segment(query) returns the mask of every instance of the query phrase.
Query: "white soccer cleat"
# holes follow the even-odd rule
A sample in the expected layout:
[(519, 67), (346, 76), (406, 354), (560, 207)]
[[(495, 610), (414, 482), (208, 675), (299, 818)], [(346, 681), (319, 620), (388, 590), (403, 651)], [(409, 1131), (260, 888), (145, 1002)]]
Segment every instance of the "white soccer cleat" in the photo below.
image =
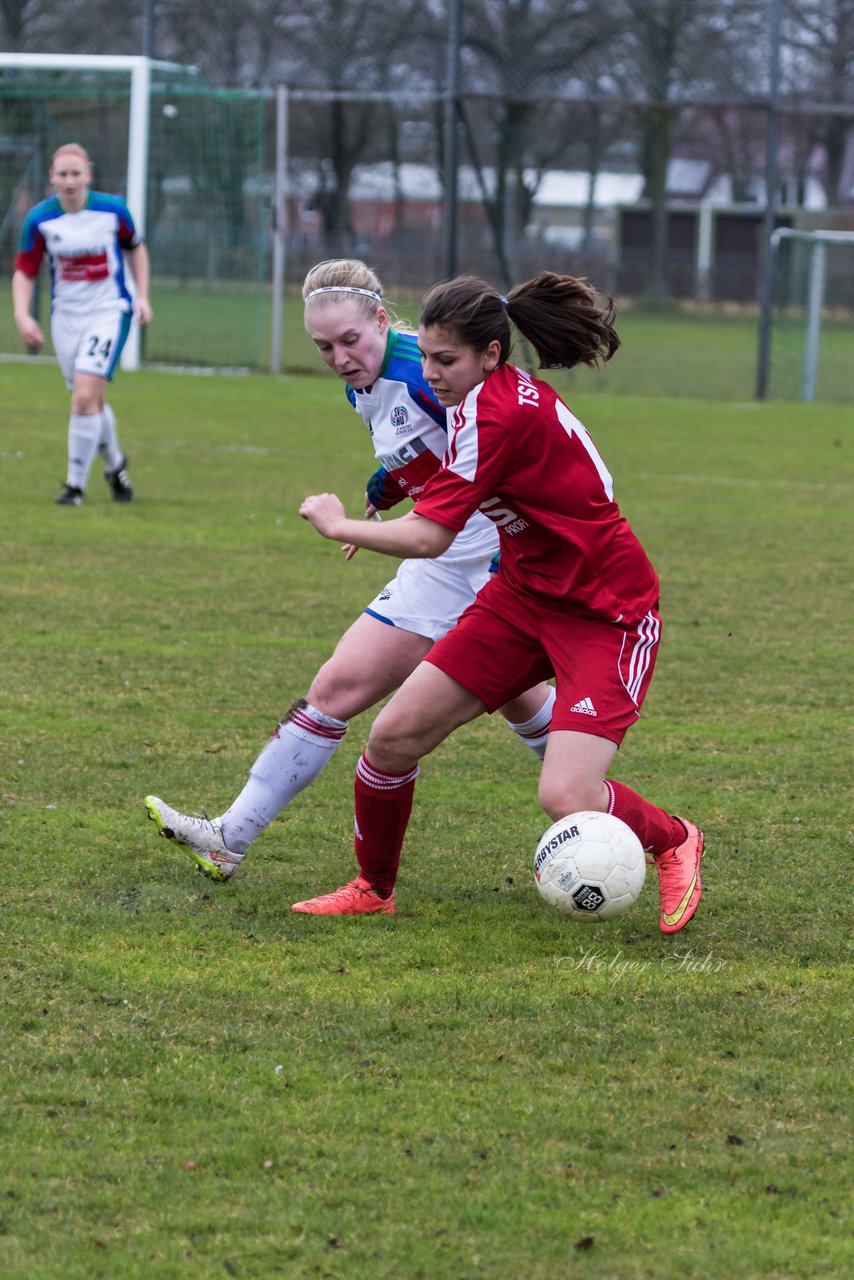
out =
[(147, 796), (144, 802), (149, 818), (154, 821), (161, 836), (176, 841), (195, 862), (199, 870), (210, 879), (220, 882), (228, 880), (242, 860), (243, 855), (231, 852), (225, 845), (220, 824), (210, 819), (190, 816), (180, 813), (155, 796)]

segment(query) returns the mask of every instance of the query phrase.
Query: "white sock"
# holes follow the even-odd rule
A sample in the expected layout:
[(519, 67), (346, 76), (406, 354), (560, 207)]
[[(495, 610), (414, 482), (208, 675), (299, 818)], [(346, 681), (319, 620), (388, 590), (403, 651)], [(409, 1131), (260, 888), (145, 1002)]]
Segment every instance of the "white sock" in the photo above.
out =
[(72, 413), (69, 420), (68, 435), (68, 461), (67, 484), (85, 491), (89, 474), (98, 446), (101, 428), (101, 414), (76, 414)]
[(115, 414), (109, 404), (105, 404), (100, 417), (100, 433), (98, 447), (98, 451), (103, 459), (106, 471), (116, 471), (121, 465), (124, 457), (117, 438)]
[(348, 723), (325, 714), (300, 699), (287, 713), (252, 767), (249, 779), (238, 797), (220, 818), (224, 843), (231, 852), (243, 854), (252, 842), (275, 818), (290, 801), (318, 777), (328, 763), (348, 728)]
[(541, 761), (544, 759), (552, 713), (556, 695), (554, 687), (549, 686), (549, 692), (543, 705), (536, 715), (525, 723), (515, 724), (508, 721), (508, 725), (533, 752)]

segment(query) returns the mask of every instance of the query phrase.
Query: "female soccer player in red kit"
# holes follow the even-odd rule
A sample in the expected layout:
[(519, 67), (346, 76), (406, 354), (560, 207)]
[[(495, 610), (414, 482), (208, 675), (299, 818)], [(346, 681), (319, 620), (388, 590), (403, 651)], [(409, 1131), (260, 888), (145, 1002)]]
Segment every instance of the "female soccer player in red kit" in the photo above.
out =
[[(702, 833), (692, 822), (671, 815), (607, 775), (625, 732), (637, 718), (654, 668), (660, 634), (658, 577), (614, 499), (612, 479), (591, 438), (551, 386), (510, 364), (510, 319), (531, 344), (543, 369), (607, 361), (619, 345), (611, 300), (602, 302), (584, 281), (544, 271), (505, 297), (474, 276), (461, 277), (433, 288), (425, 297), (418, 334), (425, 376), (437, 400), (449, 410), (449, 441), (442, 467), (426, 484), (412, 512), (379, 526), (348, 518), (338, 498), (329, 493), (306, 498), (299, 512), (325, 537), (394, 556), (431, 557), (441, 554), (474, 510), (496, 521), (501, 545), (500, 567), (450, 632), (437, 642), (376, 719), (356, 774), (356, 851), (364, 910), (393, 911), (395, 882), (420, 759), (458, 727), (541, 680), (555, 676), (556, 699), (539, 787), (539, 800), (553, 821), (578, 810), (611, 811), (633, 829), (659, 869), (662, 932), (675, 933), (694, 916), (701, 894)], [(332, 893), (294, 907), (315, 914), (337, 911)]]

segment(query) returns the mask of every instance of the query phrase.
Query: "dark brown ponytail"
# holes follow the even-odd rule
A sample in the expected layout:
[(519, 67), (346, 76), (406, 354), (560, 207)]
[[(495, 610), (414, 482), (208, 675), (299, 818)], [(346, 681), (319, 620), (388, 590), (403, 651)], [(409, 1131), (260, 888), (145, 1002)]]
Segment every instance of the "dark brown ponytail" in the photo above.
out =
[(542, 271), (530, 280), (512, 289), (505, 297), (483, 280), (474, 276), (462, 276), (435, 286), (425, 295), (420, 322), (425, 327), (441, 326), (455, 333), (459, 340), (480, 353), (495, 339), (500, 343), (500, 364), (506, 363), (510, 352), (510, 319), (535, 350), (540, 368), (572, 367), (583, 363), (592, 367), (611, 358), (621, 343), (613, 327), (616, 311), (612, 298), (602, 297), (583, 279)]
[(621, 344), (613, 325), (616, 315), (615, 305), (611, 297), (602, 297), (583, 279), (542, 271), (530, 280), (512, 289), (507, 296), (507, 311), (519, 331), (535, 348), (540, 368), (573, 367), (581, 363), (592, 367), (611, 358)]

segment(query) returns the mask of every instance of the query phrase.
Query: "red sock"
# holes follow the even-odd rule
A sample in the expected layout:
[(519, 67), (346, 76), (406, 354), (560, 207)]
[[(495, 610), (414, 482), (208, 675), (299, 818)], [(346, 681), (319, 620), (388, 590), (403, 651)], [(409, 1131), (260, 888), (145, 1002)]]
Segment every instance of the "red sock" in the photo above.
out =
[(612, 799), (609, 811), (628, 825), (639, 838), (645, 851), (654, 853), (661, 853), (678, 845), (686, 838), (686, 831), (681, 821), (652, 804), (623, 784), (608, 779), (605, 785), (610, 791)]
[(394, 889), (403, 843), (413, 803), (415, 780), (418, 774), (418, 766), (402, 775), (384, 773), (372, 766), (363, 753), (358, 764), (355, 779), (355, 851), (362, 875), (381, 896), (388, 897)]

